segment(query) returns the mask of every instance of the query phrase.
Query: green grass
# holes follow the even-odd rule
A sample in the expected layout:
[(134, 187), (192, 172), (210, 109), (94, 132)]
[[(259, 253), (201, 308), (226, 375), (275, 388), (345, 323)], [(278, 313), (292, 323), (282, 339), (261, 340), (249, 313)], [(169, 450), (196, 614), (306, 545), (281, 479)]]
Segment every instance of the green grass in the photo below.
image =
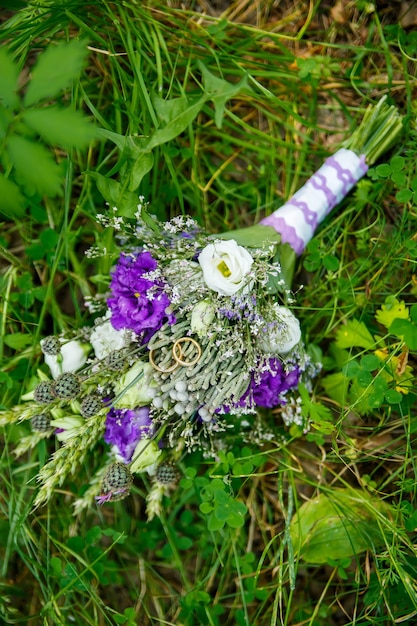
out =
[[(330, 2), (188, 2), (43, 2), (24, 3), (3, 21), (0, 39), (20, 68), (22, 82), (44, 48), (81, 37), (87, 41), (90, 51), (77, 80), (55, 99), (64, 107), (82, 109), (108, 134), (67, 152), (54, 145), (50, 149), (61, 169), (62, 195), (46, 196), (18, 182), (29, 206), (19, 217), (0, 214), (2, 408), (17, 406), (43, 366), (39, 340), (44, 336), (89, 323), (82, 298), (106, 288), (100, 277), (109, 275), (111, 257), (87, 258), (83, 252), (92, 244), (114, 247), (114, 233), (97, 225), (95, 215), (107, 209), (96, 182), (113, 178), (122, 185), (116, 190), (128, 211), (129, 199), (122, 193), (143, 194), (158, 218), (188, 212), (212, 233), (253, 224), (288, 198), (356, 126), (367, 106), (386, 94), (406, 117), (403, 137), (322, 226), (298, 264), (294, 280), (296, 308), (307, 341), (321, 348), (324, 366), (314, 388), (308, 408), (313, 425), (308, 434), (278, 432), (275, 441), (261, 449), (243, 442), (217, 464), (208, 465), (197, 455), (180, 465), (182, 480), (164, 504), (164, 515), (147, 523), (144, 503), (149, 485), (138, 477), (131, 498), (73, 516), (72, 505), (95, 465), (86, 462), (82, 475), (71, 478), (46, 506), (32, 510), (37, 490), (36, 475), (55, 447), (48, 439), (16, 460), (12, 451), (29, 431), (25, 423), (5, 426), (0, 432), (0, 624), (103, 624), (264, 626), (305, 624), (310, 626), (414, 624), (417, 612), (415, 530), (417, 526), (415, 449), (416, 415), (416, 318), (395, 332), (379, 321), (381, 306), (396, 307), (393, 297), (410, 307), (416, 302), (417, 146), (415, 91), (416, 39), (399, 25), (397, 12), (386, 3), (351, 2), (336, 17)], [(318, 565), (298, 551), (290, 522), (296, 516), (307, 524), (302, 504), (327, 495), (323, 516), (328, 523)], [(210, 516), (200, 504), (223, 501), (233, 510), (241, 502), (247, 507), (242, 527), (209, 531)], [(190, 123), (169, 133), (157, 97), (167, 100), (182, 98)], [(224, 103), (203, 79), (202, 68), (228, 83), (232, 96)], [(156, 137), (150, 170), (145, 174), (135, 159), (149, 137)], [(339, 489), (361, 489), (360, 514), (355, 497), (340, 501)], [(360, 528), (367, 550), (354, 552), (354, 527)], [(333, 539), (339, 529), (347, 556), (335, 556)], [(320, 542), (320, 519), (313, 518), (310, 545)], [(354, 319), (372, 337), (365, 343), (358, 338)], [(203, 97), (195, 116), (189, 108)], [(140, 185), (133, 184), (131, 172), (136, 171)], [(121, 150), (125, 135), (134, 139)]]

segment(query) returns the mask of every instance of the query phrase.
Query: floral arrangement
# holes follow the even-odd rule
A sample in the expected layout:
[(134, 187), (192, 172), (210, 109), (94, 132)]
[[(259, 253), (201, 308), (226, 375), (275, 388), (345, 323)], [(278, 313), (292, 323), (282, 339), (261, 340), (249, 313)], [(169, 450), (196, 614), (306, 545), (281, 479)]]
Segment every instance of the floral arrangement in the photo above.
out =
[[(108, 292), (86, 301), (93, 323), (75, 333), (47, 337), (40, 342), (50, 374), (40, 370), (34, 388), (22, 397), (25, 403), (1, 414), (0, 423), (30, 420), (33, 432), (21, 441), (15, 452), (19, 456), (47, 437), (55, 437), (61, 444), (40, 471), (35, 506), (46, 502), (68, 477), (89, 461), (91, 450), (100, 445), (102, 462), (74, 506), (78, 511), (96, 501), (101, 504), (126, 498), (136, 473), (147, 472), (155, 484), (148, 499), (148, 516), (158, 514), (161, 497), (177, 479), (176, 461), (197, 449), (212, 459), (236, 437), (261, 443), (274, 437), (273, 421), (279, 418), (286, 427), (295, 424), (308, 431), (297, 389), (301, 383), (308, 390), (320, 367), (303, 343), (300, 323), (290, 308), (294, 301), (290, 285), (295, 260), (312, 237), (318, 225), (345, 196), (378, 157), (391, 146), (401, 131), (402, 121), (395, 108), (383, 101), (368, 109), (361, 125), (346, 144), (330, 158), (285, 205), (251, 228), (215, 236), (205, 233), (191, 217), (180, 216), (162, 224), (152, 217), (143, 197), (132, 220), (119, 217), (115, 208), (110, 216), (98, 216), (99, 222), (116, 230), (119, 250), (108, 282)], [(89, 256), (104, 254), (104, 250), (90, 249)]]

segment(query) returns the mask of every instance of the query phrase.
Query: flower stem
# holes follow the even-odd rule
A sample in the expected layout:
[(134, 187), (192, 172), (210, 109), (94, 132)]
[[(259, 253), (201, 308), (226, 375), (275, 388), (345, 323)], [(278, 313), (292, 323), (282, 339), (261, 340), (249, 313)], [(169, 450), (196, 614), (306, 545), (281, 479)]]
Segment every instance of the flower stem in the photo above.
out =
[(343, 148), (349, 149), (359, 155), (365, 154), (367, 164), (371, 165), (377, 161), (383, 153), (393, 146), (403, 129), (403, 119), (395, 106), (387, 104), (385, 95), (377, 104), (368, 106), (361, 122), (358, 127), (346, 141), (342, 145)]

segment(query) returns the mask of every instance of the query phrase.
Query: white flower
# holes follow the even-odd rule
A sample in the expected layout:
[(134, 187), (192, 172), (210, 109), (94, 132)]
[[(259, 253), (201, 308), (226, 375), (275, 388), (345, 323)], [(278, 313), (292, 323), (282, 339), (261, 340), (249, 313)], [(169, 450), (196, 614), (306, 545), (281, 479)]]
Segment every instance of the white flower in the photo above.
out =
[(299, 321), (287, 307), (273, 304), (273, 315), (271, 320), (260, 329), (258, 340), (258, 344), (261, 350), (265, 353), (282, 355), (287, 353), (293, 349), (299, 342), (301, 338), (301, 331)]
[(78, 341), (74, 340), (63, 344), (60, 353), (57, 355), (45, 355), (44, 359), (46, 364), (50, 367), (51, 374), (54, 379), (58, 378), (63, 372), (76, 372), (84, 365), (87, 359), (89, 348), (86, 344), (82, 344)]
[(57, 439), (62, 442), (65, 442), (77, 435), (78, 435), (80, 428), (85, 424), (85, 420), (80, 417), (74, 416), (65, 416), (51, 421), (51, 425), (55, 428), (62, 429), (62, 432), (56, 433)]
[(191, 332), (196, 333), (200, 336), (205, 336), (209, 327), (215, 316), (215, 309), (214, 305), (207, 300), (202, 300), (196, 304), (193, 308), (191, 315), (191, 322), (190, 324)]
[(128, 346), (131, 341), (132, 332), (126, 329), (118, 330), (113, 328), (109, 318), (112, 312), (108, 311), (106, 315), (106, 321), (96, 327), (92, 332), (90, 338), (90, 342), (93, 347), (97, 359), (102, 359), (106, 357), (115, 350), (118, 350)]
[(228, 240), (224, 241), (218, 240), (213, 244), (209, 244), (203, 249), (198, 258), (203, 274), (206, 285), (211, 289), (222, 295), (230, 296), (242, 289), (242, 293), (247, 293), (251, 288), (246, 279), (253, 263), (253, 258), (245, 248), (237, 244), (236, 240)]
[(132, 459), (133, 459), (129, 469), (133, 473), (139, 473), (147, 470), (149, 471), (156, 463), (162, 453), (157, 444), (154, 440), (143, 438), (138, 443), (133, 454)]
[[(148, 405), (155, 395), (155, 390), (151, 384), (151, 376), (154, 372), (152, 366), (148, 363), (137, 361), (133, 367), (132, 367), (116, 381), (114, 388), (115, 395), (123, 394), (117, 401), (117, 408), (126, 408), (133, 409), (139, 406)], [(132, 384), (135, 378), (140, 377), (136, 383)]]

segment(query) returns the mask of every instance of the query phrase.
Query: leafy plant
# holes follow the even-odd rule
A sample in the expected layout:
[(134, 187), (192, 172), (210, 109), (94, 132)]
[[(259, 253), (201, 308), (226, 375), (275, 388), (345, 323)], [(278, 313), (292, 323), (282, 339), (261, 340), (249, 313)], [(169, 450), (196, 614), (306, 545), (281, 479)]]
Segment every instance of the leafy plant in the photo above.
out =
[[(325, 377), (321, 382), (331, 398), (342, 404), (350, 401), (359, 413), (366, 413), (386, 403), (390, 405), (399, 404), (413, 389), (413, 376), (412, 367), (407, 364), (409, 353), (416, 351), (417, 327), (416, 322), (417, 306), (406, 307), (405, 303), (389, 295), (384, 304), (375, 314), (375, 321), (385, 327), (388, 334), (385, 338), (372, 335), (365, 323), (354, 319), (350, 320), (338, 329), (333, 349), (333, 355), (341, 366), (341, 371)], [(362, 349), (356, 358), (347, 350)]]
[(295, 551), (305, 562), (317, 564), (348, 559), (368, 550), (375, 550), (389, 540), (389, 533), (384, 526), (389, 526), (391, 520), (395, 519), (395, 510), (387, 504), (363, 491), (352, 489), (338, 489), (327, 495), (323, 493), (303, 504), (291, 521), (291, 540)]
[(100, 191), (108, 203), (118, 208), (117, 215), (132, 217), (137, 207), (139, 190), (143, 178), (153, 168), (155, 159), (155, 149), (177, 138), (185, 132), (204, 108), (207, 102), (212, 102), (215, 110), (214, 116), (216, 127), (221, 129), (225, 110), (225, 106), (227, 101), (243, 93), (249, 92), (249, 85), (245, 75), (237, 84), (231, 83), (212, 74), (201, 62), (199, 66), (202, 77), (202, 94), (193, 96), (183, 95), (179, 97), (165, 100), (157, 96), (148, 101), (156, 128), (149, 137), (124, 136), (104, 129), (100, 131), (101, 136), (110, 140), (117, 146), (120, 152), (119, 163), (112, 169), (112, 174), (118, 171), (120, 182), (96, 172), (90, 172), (91, 177), (95, 180)]
[(64, 177), (63, 162), (59, 165), (47, 149), (50, 145), (69, 151), (74, 148), (85, 148), (96, 135), (95, 128), (83, 113), (70, 107), (55, 104), (51, 102), (63, 93), (79, 75), (85, 63), (88, 51), (83, 41), (73, 40), (68, 43), (60, 43), (47, 47), (39, 56), (33, 69), (30, 80), (26, 86), (23, 95), (20, 94), (19, 77), (19, 67), (5, 47), (0, 50), (0, 138), (1, 143), (0, 160), (2, 170), (0, 174), (0, 194), (2, 198), (1, 212), (11, 217), (21, 216), (33, 196), (47, 196), (52, 197), (62, 194), (62, 182)]

